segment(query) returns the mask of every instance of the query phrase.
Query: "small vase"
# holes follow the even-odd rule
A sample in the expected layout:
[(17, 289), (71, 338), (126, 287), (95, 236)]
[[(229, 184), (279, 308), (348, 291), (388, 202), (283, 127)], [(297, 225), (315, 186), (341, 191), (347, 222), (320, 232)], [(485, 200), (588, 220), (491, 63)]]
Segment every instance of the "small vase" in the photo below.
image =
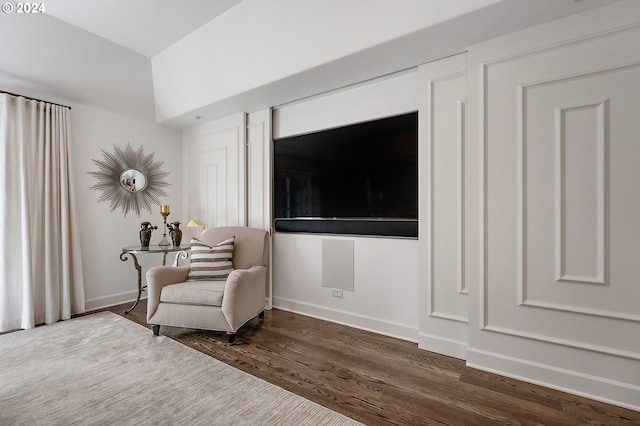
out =
[(149, 223), (143, 223), (142, 222), (141, 227), (139, 234), (140, 234), (140, 238), (141, 248), (149, 248), (150, 238), (151, 240), (152, 231), (158, 228), (153, 226)]
[(179, 247), (181, 243), (182, 235), (182, 231), (179, 227), (179, 224), (174, 223), (172, 227), (170, 229), (170, 236), (172, 240), (174, 248), (175, 247)]

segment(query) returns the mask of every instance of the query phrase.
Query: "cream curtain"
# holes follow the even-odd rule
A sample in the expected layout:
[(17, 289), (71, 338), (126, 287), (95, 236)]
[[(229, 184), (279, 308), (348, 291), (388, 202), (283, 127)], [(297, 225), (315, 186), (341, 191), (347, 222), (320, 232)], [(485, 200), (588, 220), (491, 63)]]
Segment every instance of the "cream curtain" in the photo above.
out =
[(69, 108), (4, 94), (0, 94), (0, 231), (2, 257), (0, 261), (0, 331), (31, 328), (40, 323), (52, 323), (62, 319), (69, 319), (72, 313), (84, 313), (84, 289), (77, 223), (74, 206), (69, 155)]

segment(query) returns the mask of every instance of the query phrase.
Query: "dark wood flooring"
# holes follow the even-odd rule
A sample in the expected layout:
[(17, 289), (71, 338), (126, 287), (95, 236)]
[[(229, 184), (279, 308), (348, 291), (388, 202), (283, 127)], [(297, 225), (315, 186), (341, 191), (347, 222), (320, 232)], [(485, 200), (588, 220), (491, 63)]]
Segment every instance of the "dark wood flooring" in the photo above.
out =
[[(418, 349), (416, 344), (275, 309), (266, 313), (264, 321), (253, 319), (239, 331), (234, 346), (227, 346), (225, 333), (166, 327), (161, 327), (160, 333), (235, 367), (368, 425), (593, 425), (640, 425), (640, 412), (629, 410), (466, 367), (464, 361)], [(146, 301), (142, 301), (129, 315), (122, 313), (130, 304), (117, 306), (107, 309), (145, 326)]]

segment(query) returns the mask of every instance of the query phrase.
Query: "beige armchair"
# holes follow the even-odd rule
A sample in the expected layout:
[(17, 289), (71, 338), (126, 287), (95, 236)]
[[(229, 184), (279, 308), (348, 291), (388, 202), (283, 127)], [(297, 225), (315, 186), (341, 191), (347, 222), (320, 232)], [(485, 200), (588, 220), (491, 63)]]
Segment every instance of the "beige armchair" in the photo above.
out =
[(197, 257), (194, 249), (190, 258), (190, 265), (180, 266), (159, 266), (151, 268), (146, 274), (148, 295), (147, 310), (147, 322), (153, 326), (153, 334), (158, 336), (160, 325), (221, 331), (227, 332), (229, 344), (233, 344), (236, 331), (247, 322), (257, 316), (264, 318), (265, 290), (267, 285), (268, 235), (266, 231), (243, 227), (222, 227), (209, 229), (202, 233), (199, 240), (210, 248), (234, 237), (233, 256), (233, 269), (226, 279), (212, 279), (208, 273), (197, 272)]

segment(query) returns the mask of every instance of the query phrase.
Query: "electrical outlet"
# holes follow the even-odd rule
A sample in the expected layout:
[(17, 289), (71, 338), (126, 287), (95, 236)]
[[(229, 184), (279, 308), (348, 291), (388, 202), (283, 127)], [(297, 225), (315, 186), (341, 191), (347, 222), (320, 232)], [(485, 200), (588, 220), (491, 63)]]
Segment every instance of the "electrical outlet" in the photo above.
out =
[(343, 291), (339, 289), (332, 289), (332, 296), (338, 298), (343, 298)]

